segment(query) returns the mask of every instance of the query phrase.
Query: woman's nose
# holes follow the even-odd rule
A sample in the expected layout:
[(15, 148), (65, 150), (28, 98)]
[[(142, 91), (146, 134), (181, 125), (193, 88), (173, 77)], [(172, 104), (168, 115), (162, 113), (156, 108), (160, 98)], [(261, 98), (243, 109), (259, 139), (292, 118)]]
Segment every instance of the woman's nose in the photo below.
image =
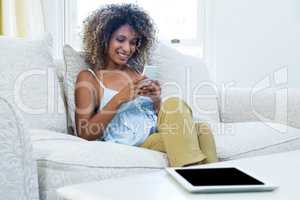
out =
[(128, 42), (124, 42), (122, 46), (122, 49), (127, 52), (130, 52), (130, 43)]

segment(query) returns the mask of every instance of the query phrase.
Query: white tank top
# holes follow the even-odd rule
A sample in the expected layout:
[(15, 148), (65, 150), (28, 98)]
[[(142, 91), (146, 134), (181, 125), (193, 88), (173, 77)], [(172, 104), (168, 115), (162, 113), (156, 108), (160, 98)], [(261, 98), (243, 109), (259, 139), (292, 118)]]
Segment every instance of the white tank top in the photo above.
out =
[(106, 87), (105, 86), (101, 80), (100, 80), (92, 69), (88, 69), (88, 70), (95, 78), (98, 82), (101, 87), (103, 88), (103, 95), (101, 100), (100, 101), (100, 105), (98, 111), (102, 110), (103, 108), (113, 97), (114, 96), (118, 93), (118, 91), (111, 89), (110, 89)]
[[(138, 146), (142, 144), (150, 134), (156, 131), (157, 118), (153, 103), (151, 98), (143, 96), (139, 96), (134, 99), (130, 101), (123, 103), (105, 129), (103, 136), (98, 140), (101, 140), (124, 144)], [(116, 95), (117, 91), (110, 89), (105, 87), (102, 81), (96, 76), (95, 72), (90, 69), (89, 70), (97, 80), (104, 91), (103, 94), (98, 111), (99, 111)]]

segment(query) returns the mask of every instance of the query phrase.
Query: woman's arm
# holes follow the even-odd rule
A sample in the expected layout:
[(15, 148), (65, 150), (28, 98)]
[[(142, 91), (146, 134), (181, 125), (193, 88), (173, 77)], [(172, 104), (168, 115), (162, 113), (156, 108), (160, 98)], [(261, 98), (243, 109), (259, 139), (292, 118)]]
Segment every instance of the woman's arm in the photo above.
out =
[(76, 127), (78, 135), (82, 138), (89, 140), (94, 140), (101, 137), (106, 126), (111, 120), (115, 114), (120, 104), (115, 97), (105, 106), (101, 112), (95, 113), (98, 105), (96, 102), (98, 100), (97, 95), (99, 95), (97, 84), (98, 84), (94, 77), (87, 71), (83, 71), (79, 73), (76, 83), (75, 90), (75, 115)]

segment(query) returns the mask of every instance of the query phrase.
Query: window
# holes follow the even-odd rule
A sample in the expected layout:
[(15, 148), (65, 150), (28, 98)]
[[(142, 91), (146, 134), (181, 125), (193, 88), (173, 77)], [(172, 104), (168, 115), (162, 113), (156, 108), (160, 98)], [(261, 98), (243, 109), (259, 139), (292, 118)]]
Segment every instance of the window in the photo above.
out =
[(109, 3), (135, 3), (144, 8), (154, 20), (158, 29), (158, 38), (165, 43), (172, 45), (176, 48), (185, 52), (198, 56), (202, 56), (202, 31), (201, 27), (204, 20), (200, 21), (202, 12), (201, 14), (200, 0), (146, 0), (65, 0), (65, 41), (77, 49), (81, 49), (81, 44), (82, 22), (91, 12), (101, 5)]

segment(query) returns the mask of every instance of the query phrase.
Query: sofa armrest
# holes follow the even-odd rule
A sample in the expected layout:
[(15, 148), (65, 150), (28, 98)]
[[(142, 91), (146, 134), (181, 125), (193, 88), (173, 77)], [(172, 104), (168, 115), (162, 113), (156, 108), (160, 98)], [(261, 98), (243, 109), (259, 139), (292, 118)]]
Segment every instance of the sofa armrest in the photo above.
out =
[(280, 123), (295, 127), (300, 129), (300, 89), (294, 88), (283, 88), (279, 89), (275, 88), (269, 88), (261, 90), (255, 90), (251, 88), (230, 88), (220, 92), (219, 99), (219, 106), (221, 118), (221, 122), (235, 122), (258, 121)]
[(35, 200), (39, 199), (38, 191), (37, 168), (36, 163), (33, 158), (31, 142), (26, 130), (22, 124), (20, 119), (13, 108), (7, 101), (0, 97), (0, 181), (0, 193), (1, 199), (12, 200), (20, 199), (29, 200)]

